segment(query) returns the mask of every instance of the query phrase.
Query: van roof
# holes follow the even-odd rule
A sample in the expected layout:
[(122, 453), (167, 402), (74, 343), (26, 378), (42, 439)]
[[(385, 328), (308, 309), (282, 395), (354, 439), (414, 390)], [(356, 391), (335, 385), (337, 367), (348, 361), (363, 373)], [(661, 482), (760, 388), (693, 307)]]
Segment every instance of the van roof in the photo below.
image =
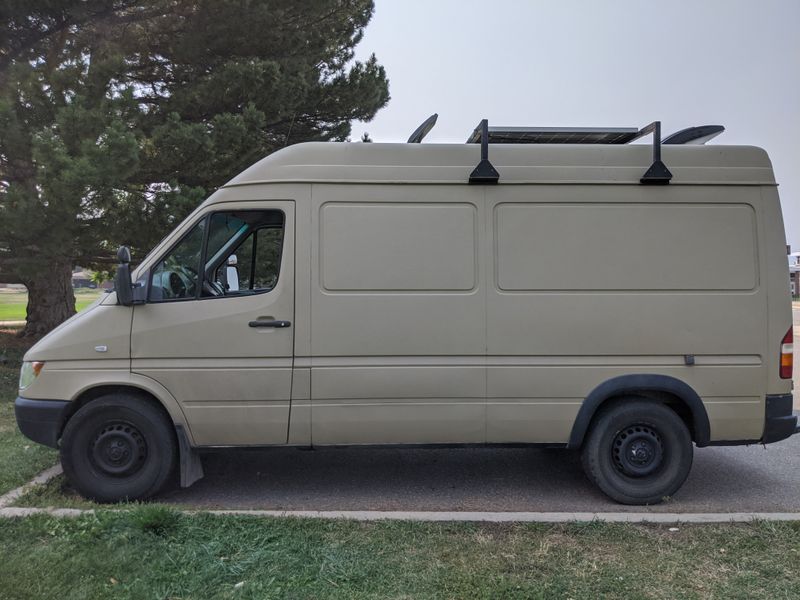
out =
[[(262, 159), (233, 178), (224, 187), (269, 183), (289, 183), (306, 182), (428, 184), (468, 183), (470, 174), (480, 159), (480, 144), (308, 142), (286, 147)], [(553, 183), (639, 184), (643, 173), (652, 162), (652, 146), (645, 144), (608, 145), (604, 144), (496, 144), (490, 146), (489, 157), (500, 175), (498, 184)], [(763, 149), (750, 146), (700, 145), (663, 145), (662, 159), (674, 176), (670, 184), (743, 185), (775, 185), (775, 180), (770, 160)]]

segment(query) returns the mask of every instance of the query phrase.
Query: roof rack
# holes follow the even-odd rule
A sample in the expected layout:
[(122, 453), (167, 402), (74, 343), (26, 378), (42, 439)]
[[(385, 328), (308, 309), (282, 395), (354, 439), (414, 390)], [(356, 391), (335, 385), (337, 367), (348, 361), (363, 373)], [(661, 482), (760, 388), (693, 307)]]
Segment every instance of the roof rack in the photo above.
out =
[[(499, 174), (488, 159), (488, 143), (541, 144), (626, 144), (651, 133), (653, 134), (653, 162), (640, 179), (641, 184), (654, 184), (661, 185), (668, 184), (672, 178), (672, 174), (661, 160), (661, 122), (656, 121), (640, 129), (634, 128), (561, 128), (539, 127), (488, 127), (488, 119), (483, 119), (468, 138), (466, 143), (481, 143), (481, 160), (470, 175), (469, 182), (477, 184), (491, 184), (499, 181)], [(686, 143), (680, 140), (672, 143)], [(691, 139), (699, 139), (699, 135)]]

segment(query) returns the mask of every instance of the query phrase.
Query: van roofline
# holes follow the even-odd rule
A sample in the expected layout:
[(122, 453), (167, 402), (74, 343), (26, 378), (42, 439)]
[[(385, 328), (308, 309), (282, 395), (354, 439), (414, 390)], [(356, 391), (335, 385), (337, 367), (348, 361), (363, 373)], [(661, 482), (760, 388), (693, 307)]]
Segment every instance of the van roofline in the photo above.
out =
[[(228, 188), (249, 185), (287, 183), (443, 184), (467, 184), (471, 173), (480, 159), (481, 147), (477, 144), (427, 144), (336, 142), (307, 142), (284, 148), (255, 163), (221, 187)], [(500, 173), (499, 184), (639, 184), (643, 172), (652, 164), (652, 146), (645, 144), (614, 145), (538, 144), (498, 144), (491, 147), (491, 162)], [(771, 163), (764, 149), (752, 146), (698, 145), (664, 145), (661, 156), (673, 175), (672, 184), (705, 185), (776, 185)]]

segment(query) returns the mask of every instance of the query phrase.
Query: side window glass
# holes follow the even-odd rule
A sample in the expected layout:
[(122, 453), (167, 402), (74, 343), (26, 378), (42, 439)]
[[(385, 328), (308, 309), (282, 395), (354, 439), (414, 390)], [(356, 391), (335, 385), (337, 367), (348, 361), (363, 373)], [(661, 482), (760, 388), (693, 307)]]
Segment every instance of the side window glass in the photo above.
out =
[[(283, 227), (271, 226), (253, 231), (228, 257), (217, 270), (216, 281), (226, 287), (226, 295), (238, 294), (239, 295), (269, 291), (276, 286), (279, 275), (283, 240)], [(225, 275), (221, 272), (223, 268), (227, 271)]]
[(279, 276), (283, 242), (284, 214), (278, 210), (244, 210), (214, 213), (196, 225), (154, 268), (150, 291), (150, 300), (155, 302), (185, 299), (238, 296), (266, 292), (274, 288)]
[(196, 297), (198, 286), (201, 253), (206, 225), (206, 218), (197, 224), (193, 228), (154, 269), (150, 291), (150, 300), (157, 301), (166, 301)]
[[(284, 215), (280, 210), (264, 211), (238, 211), (234, 213), (218, 213), (212, 216), (209, 237), (208, 259), (206, 263), (207, 283), (203, 285), (202, 296), (222, 296), (245, 295), (269, 291), (275, 287), (279, 275), (283, 241)], [(216, 232), (224, 229), (224, 233)]]
[(253, 290), (251, 274), (253, 258), (253, 246), (255, 242), (256, 234), (253, 233), (238, 247), (228, 262), (233, 263), (233, 267), (228, 268), (229, 273), (233, 274), (232, 268), (234, 269), (239, 285), (239, 291)]
[(253, 289), (258, 290), (273, 289), (277, 283), (281, 258), (283, 239), (283, 228), (268, 228), (257, 231), (256, 258), (253, 279)]

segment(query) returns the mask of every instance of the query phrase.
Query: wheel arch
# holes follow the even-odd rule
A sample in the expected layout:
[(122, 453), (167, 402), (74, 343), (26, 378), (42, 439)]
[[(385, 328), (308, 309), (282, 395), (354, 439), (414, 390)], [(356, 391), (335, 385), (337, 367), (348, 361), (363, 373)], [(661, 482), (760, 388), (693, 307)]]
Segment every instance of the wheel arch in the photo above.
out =
[(105, 395), (122, 392), (134, 394), (150, 399), (162, 409), (174, 428), (177, 441), (181, 487), (188, 487), (203, 476), (202, 464), (184, 414), (177, 401), (166, 389), (153, 379), (130, 373), (126, 378), (114, 381), (105, 381), (88, 384), (75, 394), (65, 415), (58, 436), (59, 440), (67, 422), (80, 408)]
[(596, 387), (586, 396), (579, 410), (572, 428), (567, 448), (577, 449), (581, 447), (594, 417), (603, 406), (617, 398), (628, 395), (635, 395), (653, 399), (664, 403), (677, 412), (690, 428), (693, 440), (698, 447), (708, 446), (710, 440), (710, 425), (706, 409), (700, 397), (692, 387), (675, 377), (659, 374), (633, 374), (620, 376), (607, 380)]
[(190, 442), (195, 445), (183, 411), (175, 398), (171, 395), (167, 389), (154, 380), (132, 373), (126, 373), (124, 377), (87, 381), (85, 385), (73, 394), (69, 408), (66, 414), (62, 428), (73, 414), (83, 406), (101, 396), (112, 393), (127, 392), (150, 398), (162, 407), (176, 427), (183, 427)]

